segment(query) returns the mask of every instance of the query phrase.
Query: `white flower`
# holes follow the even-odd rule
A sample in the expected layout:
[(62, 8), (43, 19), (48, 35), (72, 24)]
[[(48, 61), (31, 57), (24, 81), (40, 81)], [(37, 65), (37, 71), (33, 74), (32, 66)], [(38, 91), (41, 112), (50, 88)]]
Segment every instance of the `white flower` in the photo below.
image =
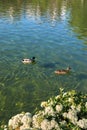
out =
[(66, 91), (63, 95), (64, 98), (67, 94), (67, 93)]
[(9, 128), (15, 129), (19, 127), (20, 128), (22, 129), (20, 130), (24, 130), (24, 128), (30, 128), (30, 123), (31, 125), (32, 119), (31, 114), (27, 112), (27, 113), (22, 114), (18, 114), (10, 119), (8, 124)]
[(64, 112), (63, 115), (64, 118), (67, 118), (67, 112)]
[(33, 127), (38, 128), (39, 128), (39, 122), (38, 115), (34, 115), (33, 118)]
[(60, 122), (61, 126), (66, 126), (67, 122), (65, 120)]
[(69, 112), (67, 114), (67, 118), (70, 119), (71, 122), (75, 125), (76, 124), (78, 119), (77, 114), (78, 113), (74, 110), (69, 109)]
[(52, 99), (50, 102), (50, 105), (51, 107), (54, 103)]
[(47, 101), (46, 103), (45, 101), (41, 103), (41, 107), (46, 107), (47, 105)]
[(41, 123), (41, 129), (44, 130), (50, 130), (55, 129), (56, 130), (60, 130), (58, 123), (54, 120), (48, 121), (50, 120), (44, 119)]
[(21, 120), (21, 124), (22, 122), (24, 126), (25, 124), (25, 126), (30, 127), (32, 120), (32, 118), (31, 113), (28, 112), (26, 113), (25, 114)]
[(20, 125), (20, 130), (30, 130), (30, 127), (27, 125), (22, 125), (21, 127)]
[(73, 103), (73, 99), (71, 98), (70, 98), (67, 100), (71, 103)]
[(20, 126), (22, 117), (25, 115), (23, 114), (17, 114), (16, 116), (12, 117), (9, 121), (8, 126), (12, 128), (13, 129), (15, 129)]
[(71, 105), (71, 109), (74, 110), (75, 110), (75, 106), (73, 105)]
[(8, 123), (8, 126), (11, 127), (12, 127), (13, 120), (11, 118)]
[(33, 116), (33, 118), (32, 123), (34, 128), (36, 128), (40, 129), (41, 122), (42, 122), (44, 118), (43, 117), (43, 113), (39, 111), (39, 113), (38, 114)]
[(87, 101), (85, 104), (86, 110), (87, 108)]
[(56, 99), (60, 99), (60, 95), (58, 95), (54, 98)]
[(87, 129), (87, 119), (83, 118), (83, 119), (78, 121), (77, 124), (78, 126), (84, 129)]
[(60, 105), (56, 105), (56, 110), (58, 113), (62, 111), (63, 107), (61, 103)]
[(80, 112), (81, 110), (81, 105), (79, 104), (76, 108), (77, 112)]
[(4, 128), (4, 130), (8, 130), (7, 125), (5, 125)]
[(50, 122), (46, 119), (44, 119), (41, 123), (41, 129), (44, 130), (49, 130), (50, 124)]
[(52, 107), (50, 106), (49, 106), (45, 108), (44, 115), (48, 115), (55, 116), (55, 113)]
[(51, 129), (53, 129), (53, 128), (57, 130), (60, 130), (58, 123), (53, 119), (51, 121)]

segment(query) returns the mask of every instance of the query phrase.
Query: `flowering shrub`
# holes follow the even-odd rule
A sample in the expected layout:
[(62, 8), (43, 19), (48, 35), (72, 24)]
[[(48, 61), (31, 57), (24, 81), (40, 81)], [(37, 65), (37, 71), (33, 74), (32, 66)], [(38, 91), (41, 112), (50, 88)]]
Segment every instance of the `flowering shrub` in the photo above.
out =
[(87, 95), (86, 95), (79, 93), (78, 93), (74, 90), (66, 92), (63, 91), (63, 89), (60, 89), (60, 94), (57, 96), (51, 98), (47, 101), (41, 103), (41, 107), (43, 108), (34, 115), (33, 116), (29, 113), (27, 113), (19, 114), (15, 116), (10, 119), (8, 125), (10, 129), (13, 129), (20, 128), (20, 130), (26, 130), (24, 129), (31, 130), (87, 130)]

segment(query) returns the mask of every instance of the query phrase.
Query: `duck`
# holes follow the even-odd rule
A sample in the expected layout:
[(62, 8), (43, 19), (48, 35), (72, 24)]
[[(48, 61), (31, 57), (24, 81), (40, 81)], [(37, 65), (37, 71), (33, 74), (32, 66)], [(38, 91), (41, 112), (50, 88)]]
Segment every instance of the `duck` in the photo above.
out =
[(27, 59), (26, 58), (22, 60), (22, 63), (26, 64), (35, 63), (35, 57), (31, 57), (33, 58)]
[(71, 69), (71, 67), (67, 67), (66, 69), (58, 70), (54, 71), (55, 74), (61, 75), (69, 73)]

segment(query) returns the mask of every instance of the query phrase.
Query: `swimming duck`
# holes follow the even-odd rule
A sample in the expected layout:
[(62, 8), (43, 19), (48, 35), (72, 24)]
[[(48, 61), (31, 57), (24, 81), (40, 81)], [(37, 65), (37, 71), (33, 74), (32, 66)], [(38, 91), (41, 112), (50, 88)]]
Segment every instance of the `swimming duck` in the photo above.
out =
[(29, 59), (24, 59), (23, 58), (22, 63), (27, 64), (34, 63), (35, 61), (35, 57), (33, 57)]
[(66, 74), (70, 72), (71, 67), (67, 67), (67, 69), (60, 70), (56, 70), (54, 73), (59, 75)]

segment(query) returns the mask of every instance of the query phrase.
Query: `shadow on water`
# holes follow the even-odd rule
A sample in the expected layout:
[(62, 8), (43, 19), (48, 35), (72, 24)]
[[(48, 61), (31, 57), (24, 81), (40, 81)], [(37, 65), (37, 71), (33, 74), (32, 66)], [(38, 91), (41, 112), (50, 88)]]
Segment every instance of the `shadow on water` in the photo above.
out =
[(55, 68), (55, 64), (53, 63), (46, 63), (42, 65), (42, 67), (47, 68)]
[(81, 80), (87, 79), (87, 74), (86, 74), (81, 73), (77, 75), (77, 77), (80, 81)]
[(61, 64), (58, 62), (54, 63), (50, 62), (46, 63), (45, 62), (42, 66), (41, 64), (41, 67), (48, 68), (56, 68), (56, 65)]

